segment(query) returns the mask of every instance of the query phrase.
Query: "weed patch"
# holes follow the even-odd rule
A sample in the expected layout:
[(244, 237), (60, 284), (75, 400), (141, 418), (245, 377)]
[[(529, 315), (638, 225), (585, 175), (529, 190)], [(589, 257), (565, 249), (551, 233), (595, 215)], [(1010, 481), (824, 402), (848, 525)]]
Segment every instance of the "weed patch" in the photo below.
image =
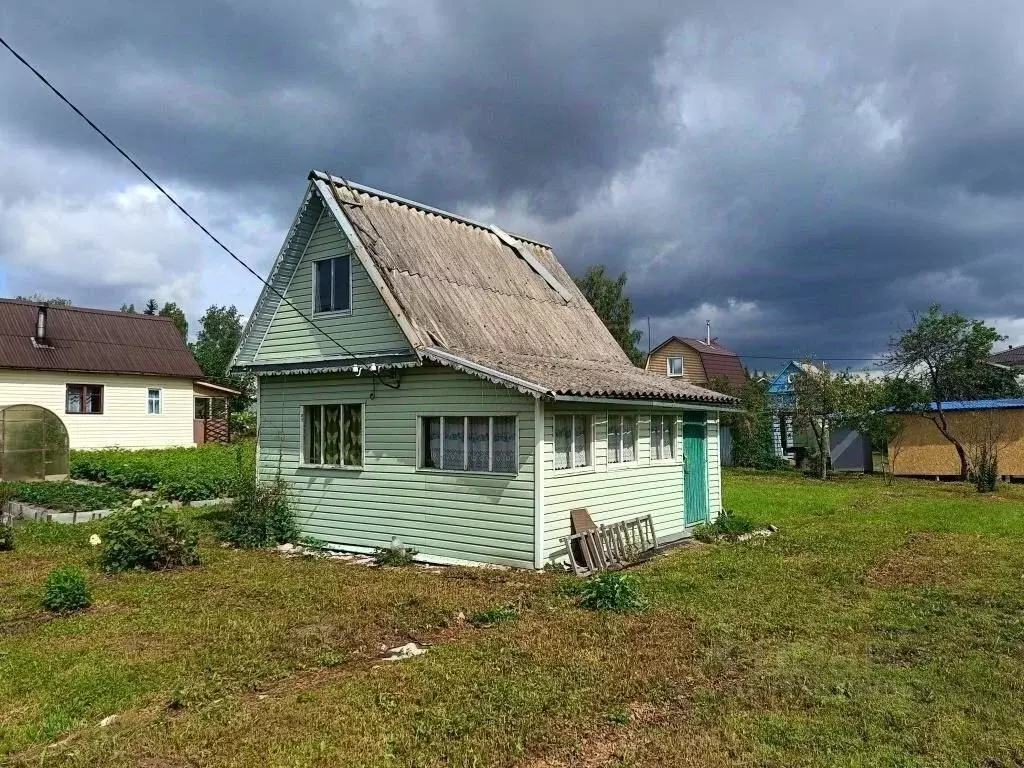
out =
[(418, 553), (415, 549), (400, 547), (387, 547), (385, 548), (376, 548), (373, 552), (372, 557), (377, 565), (382, 566), (402, 567), (412, 565)]
[(614, 572), (603, 572), (585, 580), (582, 587), (580, 605), (589, 610), (601, 612), (626, 613), (637, 613), (647, 608), (647, 601), (637, 580), (630, 575)]
[(707, 543), (720, 539), (735, 540), (740, 536), (754, 531), (756, 527), (753, 522), (742, 515), (730, 510), (722, 510), (714, 522), (698, 524), (693, 531), (693, 535), (696, 540)]
[(512, 605), (495, 605), (484, 609), (473, 612), (469, 617), (470, 623), (478, 627), (489, 627), (515, 620), (518, 616), (518, 612)]
[(92, 597), (83, 571), (75, 566), (62, 566), (51, 571), (45, 582), (42, 604), (45, 609), (58, 613), (68, 613), (88, 608), (92, 603)]

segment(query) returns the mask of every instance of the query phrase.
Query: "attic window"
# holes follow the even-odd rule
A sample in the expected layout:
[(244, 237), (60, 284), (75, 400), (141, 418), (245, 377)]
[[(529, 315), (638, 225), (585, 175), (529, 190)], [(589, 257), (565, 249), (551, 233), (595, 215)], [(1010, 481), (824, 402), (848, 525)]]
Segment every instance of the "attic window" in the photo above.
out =
[(351, 260), (349, 255), (318, 260), (314, 262), (314, 313), (339, 312), (346, 312), (351, 310)]
[(670, 377), (679, 377), (683, 375), (683, 359), (681, 356), (667, 357), (667, 375)]

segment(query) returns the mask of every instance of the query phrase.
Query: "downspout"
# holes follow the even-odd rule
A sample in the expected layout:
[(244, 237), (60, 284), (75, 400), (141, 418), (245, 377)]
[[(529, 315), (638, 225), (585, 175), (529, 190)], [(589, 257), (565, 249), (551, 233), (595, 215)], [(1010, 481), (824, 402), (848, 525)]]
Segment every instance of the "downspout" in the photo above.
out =
[(543, 568), (544, 562), (544, 451), (545, 444), (544, 435), (544, 407), (543, 400), (538, 396), (535, 400), (534, 419), (535, 442), (534, 449), (534, 567), (539, 570)]

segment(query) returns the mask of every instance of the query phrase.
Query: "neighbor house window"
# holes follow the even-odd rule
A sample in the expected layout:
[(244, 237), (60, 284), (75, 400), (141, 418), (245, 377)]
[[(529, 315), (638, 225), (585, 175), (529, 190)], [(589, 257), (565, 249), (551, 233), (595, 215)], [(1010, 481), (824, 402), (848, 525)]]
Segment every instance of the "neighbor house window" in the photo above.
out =
[(504, 474), (516, 474), (518, 469), (516, 438), (517, 430), (515, 416), (434, 416), (421, 418), (421, 468), (454, 471), (488, 472)]
[(651, 430), (650, 439), (652, 460), (670, 460), (675, 457), (676, 419), (675, 415), (652, 415), (651, 420)]
[(338, 311), (347, 311), (351, 309), (350, 272), (350, 256), (345, 256), (319, 260), (314, 262), (315, 277), (314, 282), (314, 312), (318, 313)]
[(158, 388), (149, 388), (147, 398), (147, 413), (153, 415), (159, 415), (162, 411), (162, 390)]
[(608, 447), (607, 460), (609, 464), (628, 464), (636, 461), (636, 437), (637, 433), (635, 416), (610, 415), (608, 423)]
[(667, 374), (671, 377), (678, 377), (683, 375), (683, 358), (679, 356), (667, 358)]
[(70, 414), (103, 414), (103, 385), (67, 384), (66, 389), (66, 412)]
[(361, 467), (363, 463), (363, 406), (359, 404), (304, 405), (302, 410), (303, 428), (303, 463), (311, 465), (341, 467)]
[(591, 438), (591, 417), (586, 415), (555, 415), (554, 420), (554, 469), (558, 470), (583, 468), (592, 466)]

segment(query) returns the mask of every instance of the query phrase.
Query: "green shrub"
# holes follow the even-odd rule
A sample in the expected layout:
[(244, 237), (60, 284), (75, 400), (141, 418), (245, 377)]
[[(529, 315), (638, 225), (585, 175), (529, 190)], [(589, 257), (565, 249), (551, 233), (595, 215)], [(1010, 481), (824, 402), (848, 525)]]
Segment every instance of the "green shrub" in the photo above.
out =
[(996, 452), (987, 446), (982, 446), (976, 461), (976, 466), (971, 474), (971, 479), (976, 489), (980, 493), (995, 492), (998, 481), (998, 460)]
[(45, 609), (60, 613), (67, 613), (87, 608), (92, 604), (91, 594), (84, 574), (79, 568), (69, 565), (56, 568), (49, 573), (45, 582), (42, 604)]
[(518, 612), (512, 605), (496, 605), (472, 613), (469, 617), (469, 622), (475, 626), (480, 627), (488, 627), (514, 620), (518, 617)]
[(377, 565), (382, 566), (394, 566), (399, 567), (413, 565), (415, 556), (419, 553), (416, 550), (399, 546), (382, 548), (375, 548), (372, 555)]
[(647, 606), (647, 602), (637, 581), (629, 575), (615, 572), (602, 572), (585, 581), (582, 591), (581, 607), (602, 612), (633, 613), (641, 611)]
[(232, 440), (254, 437), (256, 434), (256, 414), (252, 411), (243, 411), (239, 412), (233, 412), (229, 415), (229, 419), (231, 435)]
[(260, 481), (256, 478), (255, 471), (239, 473), (232, 491), (234, 499), (228, 509), (226, 539), (237, 546), (245, 548), (255, 548), (296, 541), (300, 535), (288, 502), (287, 484), (279, 477), (270, 482)]
[(197, 534), (179, 513), (167, 506), (150, 501), (136, 500), (131, 506), (118, 510), (106, 519), (105, 531), (101, 534), (102, 547), (100, 561), (103, 571), (118, 572), (136, 569), (157, 570), (199, 564)]
[(0, 522), (0, 552), (5, 551), (12, 551), (14, 548), (14, 534), (13, 525), (5, 522)]
[(2, 484), (4, 490), (10, 494), (9, 498), (49, 509), (66, 512), (85, 512), (100, 509), (110, 509), (123, 504), (131, 499), (131, 493), (124, 489), (102, 485), (89, 485), (65, 481), (58, 482), (14, 482)]
[(748, 519), (730, 510), (723, 510), (713, 523), (703, 523), (694, 527), (693, 536), (696, 540), (704, 542), (712, 542), (722, 538), (727, 540), (734, 541), (740, 536), (755, 531), (755, 525)]

